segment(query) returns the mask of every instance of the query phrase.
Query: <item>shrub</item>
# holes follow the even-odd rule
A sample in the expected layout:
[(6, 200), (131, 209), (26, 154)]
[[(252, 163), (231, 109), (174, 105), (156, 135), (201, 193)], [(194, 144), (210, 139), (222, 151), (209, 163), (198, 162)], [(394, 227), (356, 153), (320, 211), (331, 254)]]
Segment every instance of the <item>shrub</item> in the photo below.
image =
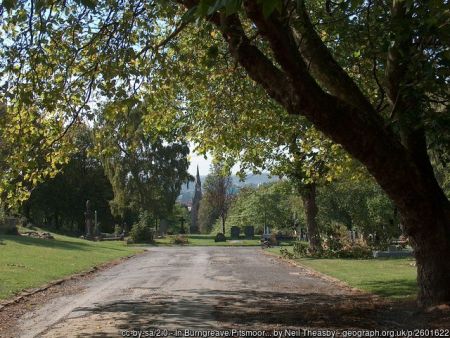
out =
[(114, 230), (114, 235), (117, 236), (118, 236), (122, 234), (122, 229), (120, 225), (116, 224), (115, 223)]
[(372, 251), (369, 245), (364, 241), (359, 239), (352, 241), (348, 234), (349, 230), (345, 226), (338, 224), (334, 224), (330, 232), (328, 237), (323, 241), (323, 251), (317, 255), (323, 258), (346, 258), (363, 259), (372, 257)]
[(217, 233), (214, 240), (216, 242), (225, 242), (226, 240), (226, 238), (224, 234), (222, 233)]
[(268, 239), (271, 246), (276, 246), (278, 245), (278, 241), (277, 237), (275, 233), (272, 233), (269, 238), (270, 239)]
[(295, 241), (293, 247), (293, 255), (297, 257), (304, 257), (308, 256), (309, 252), (309, 246), (308, 242), (299, 241)]
[(343, 244), (341, 241), (341, 239), (335, 236), (331, 236), (327, 238), (326, 238), (323, 244), (324, 250), (334, 252), (336, 252), (342, 249), (343, 245)]
[(370, 247), (364, 241), (358, 240), (352, 242), (350, 241), (346, 242), (345, 240), (343, 245), (339, 240), (333, 239), (331, 243), (337, 242), (337, 245), (329, 245), (330, 241), (327, 240), (324, 250), (315, 257), (324, 258), (344, 258), (361, 259), (365, 259), (372, 258), (372, 251)]
[[(326, 240), (322, 250), (314, 253), (309, 252), (309, 246), (308, 242), (304, 242), (300, 241), (295, 242), (293, 246), (293, 256), (296, 257), (328, 258), (341, 258), (364, 259), (372, 258), (372, 250), (365, 242), (361, 241), (349, 242), (344, 245), (336, 238), (332, 238)], [(287, 258), (292, 258), (288, 256), (288, 252), (285, 256), (283, 253), (280, 253)]]
[(290, 252), (285, 248), (280, 248), (280, 254), (281, 254), (283, 258), (292, 259), (296, 258), (296, 255), (295, 254)]
[(134, 242), (144, 242), (149, 243), (153, 242), (154, 238), (154, 231), (151, 226), (152, 220), (150, 216), (147, 211), (144, 211), (139, 214), (139, 218), (137, 223), (133, 224), (132, 228), (130, 232), (130, 236)]
[(187, 245), (189, 242), (187, 237), (182, 235), (177, 235), (171, 239), (171, 243), (177, 245)]
[(372, 251), (371, 249), (365, 242), (357, 240), (355, 242), (345, 246), (343, 246), (343, 248), (337, 252), (337, 256), (340, 258), (352, 258), (361, 259), (372, 258)]
[(18, 220), (18, 224), (23, 227), (27, 227), (28, 221), (28, 220), (25, 216), (21, 216)]

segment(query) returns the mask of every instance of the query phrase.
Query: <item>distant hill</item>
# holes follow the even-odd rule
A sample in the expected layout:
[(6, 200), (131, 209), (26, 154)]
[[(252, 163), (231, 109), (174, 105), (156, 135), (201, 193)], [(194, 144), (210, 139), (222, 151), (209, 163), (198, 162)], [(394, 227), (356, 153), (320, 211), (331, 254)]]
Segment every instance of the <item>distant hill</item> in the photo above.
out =
[[(280, 180), (278, 177), (271, 177), (267, 174), (255, 175), (251, 174), (246, 177), (245, 181), (240, 181), (240, 177), (232, 175), (233, 185), (239, 189), (245, 186), (258, 186), (256, 185), (272, 182)], [(190, 182), (189, 185), (183, 185), (180, 196), (178, 197), (178, 201), (182, 203), (187, 203), (191, 202), (194, 194), (195, 184), (194, 182)], [(200, 176), (201, 182), (205, 182), (206, 176)]]
[(240, 181), (239, 177), (235, 176), (232, 177), (233, 181), (233, 184), (239, 187), (252, 185), (250, 186), (256, 186), (259, 184), (263, 184), (265, 183), (278, 181), (280, 179), (277, 177), (271, 177), (267, 174), (265, 174), (255, 175), (251, 174), (246, 177), (245, 181)]

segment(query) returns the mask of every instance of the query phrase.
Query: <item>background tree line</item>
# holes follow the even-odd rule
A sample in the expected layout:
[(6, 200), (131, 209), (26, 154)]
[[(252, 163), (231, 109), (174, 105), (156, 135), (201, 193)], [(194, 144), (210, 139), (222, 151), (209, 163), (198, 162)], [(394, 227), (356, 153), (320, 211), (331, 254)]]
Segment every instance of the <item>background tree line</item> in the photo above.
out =
[(143, 212), (149, 226), (154, 227), (163, 219), (175, 226), (179, 226), (180, 218), (187, 215), (183, 208), (175, 205), (176, 200), (180, 193), (182, 185), (192, 179), (187, 171), (189, 164), (188, 159), (189, 149), (185, 141), (170, 141), (160, 136), (151, 138), (150, 133), (144, 133), (140, 127), (140, 115), (136, 108), (125, 117), (126, 124), (119, 126), (119, 120), (107, 120), (107, 111), (121, 108), (105, 106), (103, 110), (103, 119), (92, 127), (80, 122), (71, 129), (68, 137), (73, 143), (74, 149), (67, 164), (62, 166), (59, 173), (54, 177), (39, 184), (33, 189), (29, 198), (22, 204), (20, 212), (29, 223), (82, 234), (85, 230), (85, 202), (90, 199), (92, 211), (97, 211), (100, 228), (103, 232), (113, 232), (115, 223), (122, 228), (125, 223), (129, 231)]
[[(395, 206), (369, 175), (356, 175), (346, 172), (333, 180), (317, 187), (317, 216), (318, 232), (321, 237), (336, 236), (342, 229), (353, 230), (368, 240), (376, 237), (380, 248), (385, 248), (389, 241), (398, 238), (403, 232), (401, 221)], [(245, 186), (234, 191), (234, 195), (231, 201), (226, 220), (226, 233), (229, 237), (231, 226), (239, 226), (243, 232), (244, 227), (250, 225), (255, 226), (255, 233), (262, 234), (266, 224), (273, 232), (293, 235), (295, 230), (303, 229), (304, 233), (308, 232), (307, 215), (302, 198), (297, 192), (296, 183), (286, 178), (276, 182), (268, 183), (257, 186)], [(210, 233), (214, 234), (223, 231), (222, 222), (215, 207), (215, 202), (208, 193), (209, 188), (205, 185), (205, 193), (201, 203), (199, 219), (202, 233)], [(447, 183), (450, 175), (440, 171), (440, 175)], [(446, 194), (450, 196), (450, 187), (446, 184)], [(211, 174), (206, 180), (214, 179)]]

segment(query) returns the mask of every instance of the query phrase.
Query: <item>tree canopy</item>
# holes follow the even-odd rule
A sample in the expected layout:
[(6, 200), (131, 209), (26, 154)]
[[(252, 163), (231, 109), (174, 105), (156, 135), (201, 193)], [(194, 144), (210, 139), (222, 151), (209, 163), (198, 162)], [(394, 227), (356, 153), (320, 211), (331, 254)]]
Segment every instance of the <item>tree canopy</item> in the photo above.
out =
[(114, 222), (108, 202), (114, 197), (111, 185), (105, 174), (101, 161), (89, 155), (93, 147), (92, 130), (83, 124), (78, 124), (71, 129), (70, 136), (77, 150), (71, 156), (69, 161), (56, 176), (41, 183), (31, 192), (31, 196), (22, 206), (22, 212), (29, 223), (39, 226), (47, 226), (77, 233), (85, 233), (85, 202), (89, 199), (93, 211), (97, 211), (101, 232), (113, 231)]
[(203, 185), (203, 190), (204, 192), (200, 204), (199, 216), (200, 230), (204, 232), (209, 232), (212, 226), (216, 220), (221, 220), (222, 232), (224, 235), (226, 230), (225, 225), (234, 195), (232, 189), (232, 179), (228, 172), (227, 168), (220, 163), (214, 163), (211, 168), (211, 173), (207, 176)]
[(112, 104), (106, 104), (98, 115), (95, 125), (96, 154), (101, 160), (105, 168), (105, 172), (112, 185), (114, 193), (114, 198), (110, 203), (114, 215), (123, 218), (130, 213), (136, 215), (142, 210), (147, 211), (153, 218), (164, 218), (170, 214), (183, 185), (193, 178), (187, 172), (189, 165), (188, 159), (189, 149), (185, 140), (181, 137), (176, 139), (156, 133), (151, 129), (146, 129), (142, 121), (142, 104), (138, 103), (132, 106), (116, 102)]
[(232, 226), (240, 226), (243, 230), (245, 226), (254, 226), (256, 233), (264, 233), (264, 226), (268, 226), (273, 232), (280, 231), (292, 230), (294, 222), (294, 214), (296, 214), (303, 225), (303, 211), (293, 197), (292, 187), (289, 181), (281, 181), (270, 184), (266, 184), (256, 187), (245, 187), (239, 191), (231, 207), (227, 221), (228, 229)]

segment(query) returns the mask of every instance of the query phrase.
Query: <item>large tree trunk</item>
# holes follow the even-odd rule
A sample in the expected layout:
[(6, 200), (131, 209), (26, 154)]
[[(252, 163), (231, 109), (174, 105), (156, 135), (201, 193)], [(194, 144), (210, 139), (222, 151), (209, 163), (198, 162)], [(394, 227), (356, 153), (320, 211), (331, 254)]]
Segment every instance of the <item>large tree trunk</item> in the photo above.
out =
[(311, 183), (305, 185), (301, 190), (301, 195), (306, 216), (307, 229), (308, 231), (309, 248), (312, 253), (318, 252), (322, 249), (321, 245), (321, 241), (316, 218), (318, 211), (316, 200), (316, 183)]
[(419, 304), (423, 306), (442, 303), (450, 303), (450, 205), (444, 194), (436, 193), (436, 187), (432, 187), (433, 176), (423, 180), (428, 182), (429, 193), (425, 192), (420, 196), (422, 200), (418, 199), (413, 195), (409, 196), (414, 202), (400, 209), (400, 213), (405, 229), (406, 234), (408, 235), (415, 254), (417, 269), (417, 279), (419, 287), (418, 300)]
[[(284, 106), (289, 113), (304, 115), (319, 129), (335, 142), (340, 144), (355, 158), (363, 163), (397, 207), (404, 220), (406, 232), (410, 237), (417, 261), (419, 291), (418, 298), (419, 304), (426, 305), (450, 302), (450, 204), (436, 181), (427, 157), (423, 150), (425, 142), (419, 130), (408, 135), (407, 144), (402, 144), (393, 131), (374, 110), (364, 110), (323, 91), (311, 76), (300, 55), (288, 26), (284, 25), (276, 15), (265, 19), (255, 1), (248, 1), (247, 14), (257, 26), (261, 34), (266, 38), (277, 61), (281, 68), (277, 67), (257, 48), (247, 40), (237, 16), (225, 19), (230, 28), (224, 35), (232, 52), (251, 77), (263, 87), (270, 96)], [(240, 40), (235, 39), (240, 35)]]
[(417, 268), (417, 278), (419, 287), (418, 300), (419, 304), (423, 306), (442, 303), (450, 303), (450, 248), (447, 229), (450, 223), (447, 216), (447, 220), (433, 218), (421, 220), (426, 231), (417, 232), (414, 236), (410, 236), (415, 253)]
[[(433, 304), (443, 302), (450, 302), (450, 204), (435, 178), (434, 172), (428, 155), (426, 137), (422, 117), (427, 114), (423, 111), (423, 100), (426, 95), (420, 86), (403, 85), (412, 83), (421, 77), (420, 73), (408, 71), (408, 66), (418, 50), (413, 44), (414, 33), (410, 25), (412, 18), (407, 6), (403, 1), (393, 0), (391, 7), (391, 19), (394, 26), (395, 35), (388, 52), (386, 71), (386, 91), (390, 104), (392, 117), (398, 121), (400, 141), (408, 155), (406, 160), (410, 162), (416, 173), (405, 173), (411, 176), (411, 181), (417, 189), (408, 189), (402, 200), (391, 197), (397, 205), (402, 204), (399, 210), (405, 226), (405, 230), (410, 239), (415, 252), (417, 266), (419, 290), (418, 301), (423, 305)], [(380, 174), (374, 175), (379, 182), (383, 179)], [(396, 173), (397, 177), (403, 173)]]

